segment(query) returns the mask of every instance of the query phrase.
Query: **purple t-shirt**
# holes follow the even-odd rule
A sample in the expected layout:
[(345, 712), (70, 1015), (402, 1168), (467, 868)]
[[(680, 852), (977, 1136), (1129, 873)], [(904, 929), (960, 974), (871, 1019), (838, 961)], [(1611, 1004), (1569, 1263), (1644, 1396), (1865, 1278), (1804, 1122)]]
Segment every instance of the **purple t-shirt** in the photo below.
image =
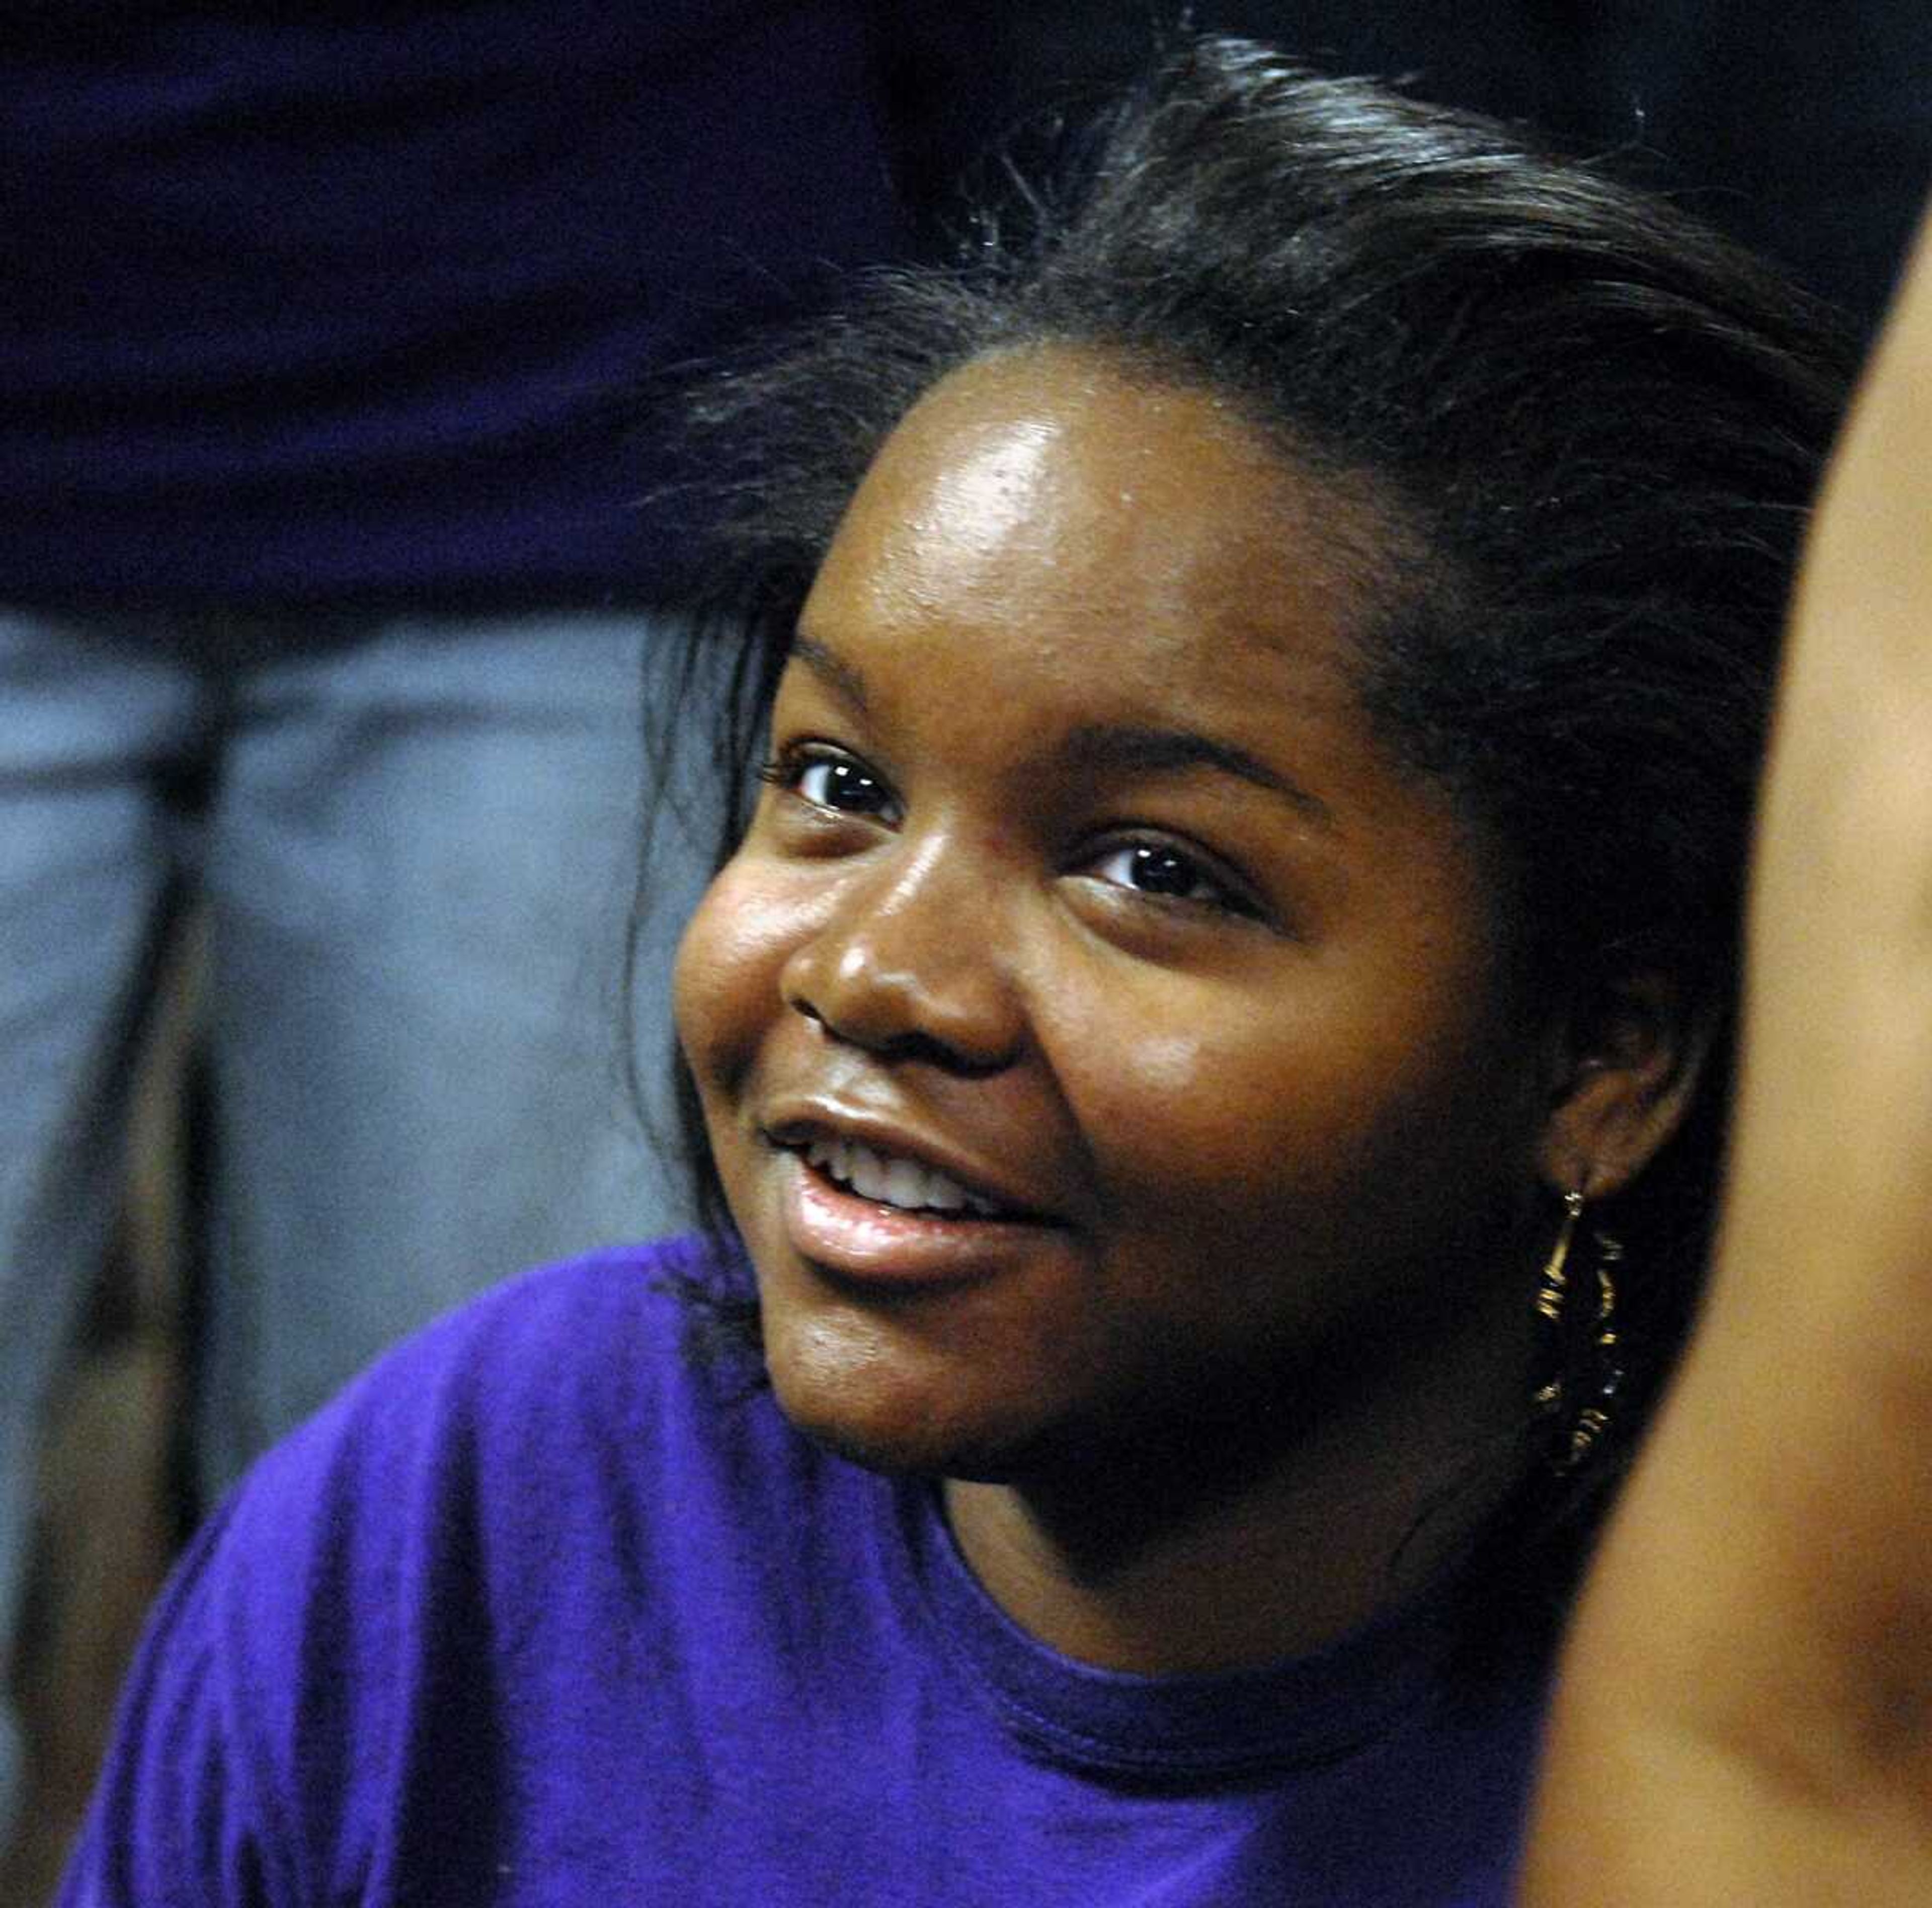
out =
[(962, 1564), (928, 1485), (881, 1479), (817, 1449), (733, 1366), (693, 1362), (665, 1274), (703, 1268), (702, 1250), (688, 1242), (608, 1252), (502, 1286), (394, 1352), (258, 1467), (200, 1537), (166, 1592), (127, 1690), (116, 1742), (62, 1900), (70, 1908), (430, 1904), (838, 1904), (1362, 1908), (1503, 1903), (1540, 1702), (1538, 1667), (1478, 1695), (1449, 1682), (1436, 1612), (1412, 1609), (1318, 1656), (1250, 1672), (1154, 1680), (1085, 1668), (1041, 1646), (1007, 1622)]

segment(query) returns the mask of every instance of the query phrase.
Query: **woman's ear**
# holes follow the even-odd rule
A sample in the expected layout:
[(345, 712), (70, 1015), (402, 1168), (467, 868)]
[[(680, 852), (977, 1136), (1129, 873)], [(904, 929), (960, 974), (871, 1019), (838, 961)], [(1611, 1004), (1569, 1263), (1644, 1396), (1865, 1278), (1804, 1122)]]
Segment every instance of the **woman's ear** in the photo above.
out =
[(1539, 1160), (1546, 1182), (1558, 1192), (1580, 1189), (1592, 1201), (1619, 1191), (1643, 1169), (1677, 1130), (1692, 1102), (1712, 1040), (1715, 1016), (1701, 993), (1666, 965), (1636, 962), (1609, 968), (1576, 998), (1559, 1030), (1549, 1112), (1543, 1132)]

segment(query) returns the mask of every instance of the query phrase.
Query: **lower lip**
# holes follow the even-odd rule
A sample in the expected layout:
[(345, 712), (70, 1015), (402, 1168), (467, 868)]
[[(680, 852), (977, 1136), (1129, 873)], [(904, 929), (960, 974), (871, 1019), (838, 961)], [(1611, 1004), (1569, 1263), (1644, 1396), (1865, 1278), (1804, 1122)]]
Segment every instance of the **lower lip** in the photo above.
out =
[(958, 1217), (943, 1212), (901, 1210), (857, 1196), (836, 1186), (794, 1154), (782, 1159), (784, 1220), (790, 1244), (802, 1257), (842, 1278), (862, 1284), (908, 1291), (976, 1282), (997, 1272), (1015, 1250), (1051, 1229), (1035, 1221)]

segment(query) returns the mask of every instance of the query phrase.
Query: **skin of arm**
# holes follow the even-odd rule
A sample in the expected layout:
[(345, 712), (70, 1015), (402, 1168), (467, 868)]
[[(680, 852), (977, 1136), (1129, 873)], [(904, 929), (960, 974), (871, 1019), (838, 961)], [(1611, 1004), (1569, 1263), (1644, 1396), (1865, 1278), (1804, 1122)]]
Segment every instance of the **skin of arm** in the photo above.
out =
[(1689, 1358), (1593, 1568), (1564, 1660), (1520, 1898), (1522, 1908), (1728, 1908), (1932, 1902), (1932, 218), (1928, 220), (1827, 481), (1796, 600), (1754, 868), (1738, 1132), (1712, 1290)]

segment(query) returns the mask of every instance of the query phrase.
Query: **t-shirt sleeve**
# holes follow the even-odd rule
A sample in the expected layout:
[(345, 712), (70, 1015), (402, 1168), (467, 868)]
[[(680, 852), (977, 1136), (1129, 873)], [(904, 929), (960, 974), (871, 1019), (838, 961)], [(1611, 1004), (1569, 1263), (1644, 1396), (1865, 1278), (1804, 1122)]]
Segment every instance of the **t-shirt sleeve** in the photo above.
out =
[[(664, 1397), (682, 1398), (680, 1304), (663, 1288), (698, 1263), (691, 1249), (671, 1244), (609, 1252), (506, 1282), (394, 1348), (256, 1466), (185, 1553), (158, 1605), (123, 1693), (115, 1738), (62, 1894), (58, 1908), (275, 1908), (406, 1897), (414, 1850), (437, 1850), (442, 1894), (459, 1900), (470, 1868), (490, 1873), (496, 1766), (479, 1748), (500, 1734), (500, 1686), (527, 1657), (532, 1612), (592, 1594), (560, 1561), (643, 1540), (625, 1535), (657, 1498), (634, 1483), (628, 1466), (658, 1442)], [(595, 1602), (577, 1610), (586, 1637), (608, 1635), (608, 1612)]]
[(475, 1492), (475, 1396), (489, 1394), (499, 1352), (511, 1364), (512, 1391), (555, 1366), (554, 1348), (540, 1333), (504, 1330), (520, 1309), (491, 1298), (445, 1320), (387, 1356), (256, 1466), (182, 1558), (154, 1612), (124, 1691), (113, 1742), (64, 1888), (62, 1908), (287, 1908), (358, 1898), (382, 1875), (386, 1811), (407, 1751), (410, 1705), (428, 1700), (411, 1667), (450, 1615), (449, 1578), (466, 1578)]
[(266, 1679), (275, 1675), (272, 1634), (250, 1634), (245, 1540), (237, 1539), (238, 1504), (231, 1504), (206, 1526), (178, 1566), (156, 1610), (122, 1696), (116, 1736), (57, 1901), (60, 1908), (281, 1908), (304, 1899), (295, 1876), (286, 1799), (278, 1793), (281, 1770), (256, 1700)]
[(408, 1640), (430, 1621), (411, 1581), (442, 1529), (461, 1534), (471, 1482), (460, 1396), (491, 1339), (489, 1307), (478, 1305), (398, 1348), (260, 1462), (196, 1538), (159, 1600), (122, 1694), (116, 1734), (61, 1898), (61, 1908), (286, 1908), (354, 1898), (373, 1872), (380, 1798), (394, 1774)]

